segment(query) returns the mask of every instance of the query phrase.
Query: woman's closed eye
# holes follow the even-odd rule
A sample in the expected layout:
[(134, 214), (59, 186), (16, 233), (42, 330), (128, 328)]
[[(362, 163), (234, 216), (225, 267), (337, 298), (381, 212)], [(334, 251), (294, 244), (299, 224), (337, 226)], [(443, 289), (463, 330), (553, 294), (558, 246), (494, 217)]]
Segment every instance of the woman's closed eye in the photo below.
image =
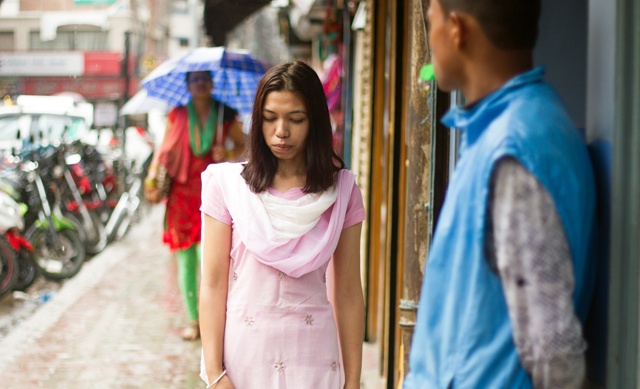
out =
[[(293, 117), (288, 119), (291, 122), (295, 124), (300, 124), (305, 122), (306, 121), (306, 117)], [(274, 122), (278, 120), (278, 118), (276, 117), (272, 117), (264, 116), (263, 119), (266, 122)]]

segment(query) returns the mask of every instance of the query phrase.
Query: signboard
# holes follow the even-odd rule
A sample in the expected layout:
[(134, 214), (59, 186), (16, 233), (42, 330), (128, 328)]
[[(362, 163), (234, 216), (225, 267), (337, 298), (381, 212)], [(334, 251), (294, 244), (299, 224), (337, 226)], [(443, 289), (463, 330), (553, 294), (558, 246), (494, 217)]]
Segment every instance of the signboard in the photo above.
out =
[[(25, 77), (22, 81), (22, 94), (46, 95), (50, 95), (61, 92), (76, 92), (88, 99), (118, 99), (122, 97), (124, 93), (124, 79), (117, 77), (85, 77), (70, 78), (72, 77)], [(132, 95), (138, 87), (138, 79), (134, 77), (130, 80), (129, 95)]]
[(5, 52), (0, 54), (0, 76), (78, 76), (84, 74), (84, 53), (80, 52), (49, 53), (45, 52), (31, 53), (13, 53)]
[(122, 66), (121, 61), (123, 54), (116, 52), (84, 52), (84, 75), (106, 75), (119, 76), (122, 71)]
[(0, 52), (0, 77), (13, 76), (75, 76), (86, 75), (121, 76), (123, 54), (119, 52), (106, 52), (32, 52), (26, 53)]
[(94, 111), (94, 119), (93, 123), (95, 127), (115, 127), (117, 123), (118, 115), (118, 109), (115, 103), (109, 102), (99, 102), (95, 104)]
[(74, 5), (110, 5), (114, 4), (117, 0), (74, 0)]

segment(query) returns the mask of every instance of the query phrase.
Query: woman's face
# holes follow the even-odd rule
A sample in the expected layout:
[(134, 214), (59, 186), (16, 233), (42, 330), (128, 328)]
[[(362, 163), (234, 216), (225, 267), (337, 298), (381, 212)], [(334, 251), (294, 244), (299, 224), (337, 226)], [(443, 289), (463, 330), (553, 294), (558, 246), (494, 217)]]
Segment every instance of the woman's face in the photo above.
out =
[(213, 88), (213, 84), (210, 72), (206, 71), (198, 71), (189, 73), (187, 77), (187, 86), (189, 91), (194, 98), (210, 97)]
[(274, 155), (280, 160), (286, 160), (292, 162), (301, 163), (305, 163), (305, 155), (306, 141), (309, 130), (309, 120), (305, 104), (301, 98), (294, 93), (287, 91), (274, 91), (269, 93), (266, 97), (263, 109), (263, 119), (262, 128), (264, 139)]

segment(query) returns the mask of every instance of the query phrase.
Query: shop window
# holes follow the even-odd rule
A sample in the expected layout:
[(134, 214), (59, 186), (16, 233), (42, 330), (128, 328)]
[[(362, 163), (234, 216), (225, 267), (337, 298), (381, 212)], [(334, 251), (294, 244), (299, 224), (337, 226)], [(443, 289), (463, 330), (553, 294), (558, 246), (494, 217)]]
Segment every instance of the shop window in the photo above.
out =
[(0, 47), (4, 50), (14, 50), (14, 33), (11, 31), (0, 31)]
[(98, 30), (80, 30), (76, 29), (70, 30), (65, 30), (59, 29), (54, 40), (42, 41), (40, 38), (40, 31), (30, 31), (30, 46), (31, 50), (69, 50), (92, 51), (102, 51), (107, 50), (108, 34), (106, 31)]

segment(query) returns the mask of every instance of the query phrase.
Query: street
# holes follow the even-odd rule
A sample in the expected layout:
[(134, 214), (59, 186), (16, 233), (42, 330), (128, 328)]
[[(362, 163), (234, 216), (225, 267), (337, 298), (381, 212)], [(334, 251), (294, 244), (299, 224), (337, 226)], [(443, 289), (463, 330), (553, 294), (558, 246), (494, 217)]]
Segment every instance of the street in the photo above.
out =
[[(177, 284), (175, 261), (168, 250), (160, 242), (163, 212), (163, 206), (154, 206), (122, 241), (112, 243), (107, 249), (87, 262), (77, 276), (66, 281), (30, 314), (22, 319), (0, 339), (0, 387), (9, 389), (38, 388), (165, 388), (188, 389), (205, 387), (198, 376), (201, 343), (182, 341), (180, 331), (186, 320)], [(377, 389), (382, 387), (377, 370), (377, 346), (367, 344), (364, 351), (363, 388)], [(0, 313), (8, 315), (8, 306), (17, 305), (10, 295), (0, 300)]]

